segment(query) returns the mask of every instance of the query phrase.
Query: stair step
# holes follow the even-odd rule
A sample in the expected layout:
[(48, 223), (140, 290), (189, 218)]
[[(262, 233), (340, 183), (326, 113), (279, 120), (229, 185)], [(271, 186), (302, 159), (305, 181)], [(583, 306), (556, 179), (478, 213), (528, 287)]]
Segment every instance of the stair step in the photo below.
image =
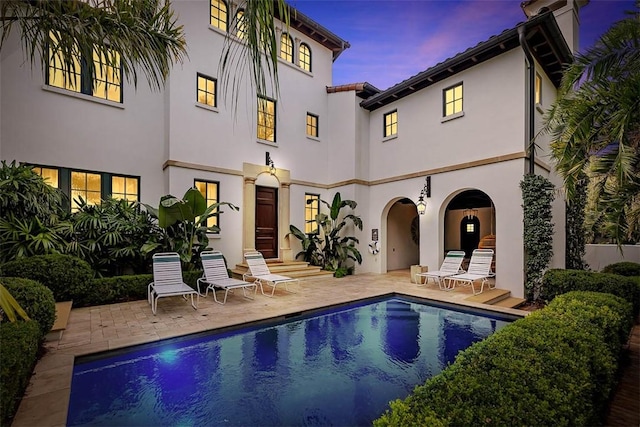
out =
[(486, 289), (486, 286), (485, 289), (482, 293), (466, 298), (467, 301), (471, 301), (484, 304), (492, 305), (502, 300), (510, 297), (510, 291), (502, 289)]
[(523, 304), (526, 300), (526, 299), (514, 297), (508, 297), (493, 304), (491, 305), (502, 307), (510, 308), (514, 308), (518, 307)]
[[(288, 270), (284, 269), (280, 270), (274, 270), (270, 268), (271, 273), (296, 278), (322, 278), (333, 277), (333, 273), (326, 271), (320, 269), (320, 267), (314, 266), (308, 266), (303, 269), (299, 268), (292, 270)], [(232, 277), (241, 279), (244, 274), (248, 272), (248, 269), (235, 269), (231, 271)]]
[(46, 335), (45, 340), (48, 341), (53, 341), (61, 339), (63, 331), (66, 329), (72, 306), (72, 301), (67, 301), (63, 302), (59, 302), (55, 303), (56, 315), (56, 319), (54, 323), (50, 332)]

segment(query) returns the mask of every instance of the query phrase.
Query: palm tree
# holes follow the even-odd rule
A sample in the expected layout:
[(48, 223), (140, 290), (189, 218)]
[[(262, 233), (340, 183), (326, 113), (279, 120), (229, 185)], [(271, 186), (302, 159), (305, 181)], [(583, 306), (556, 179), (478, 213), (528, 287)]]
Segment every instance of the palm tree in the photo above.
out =
[(551, 147), (557, 170), (563, 178), (568, 202), (576, 197), (576, 189), (585, 175), (590, 178), (595, 202), (595, 210), (607, 233), (620, 244), (626, 241), (635, 239), (640, 231), (640, 1), (636, 1), (636, 11), (628, 12), (629, 16), (615, 24), (589, 49), (583, 54), (577, 55), (574, 62), (565, 71), (559, 93), (559, 97), (545, 117), (545, 127), (552, 135)]
[(243, 10), (243, 15), (236, 15), (232, 24), (237, 28), (242, 28), (243, 36), (245, 43), (233, 43), (231, 37), (227, 37), (220, 62), (220, 73), (224, 88), (231, 91), (234, 110), (237, 105), (238, 96), (241, 87), (247, 83), (245, 73), (249, 73), (248, 82), (252, 89), (249, 93), (256, 93), (262, 95), (270, 95), (269, 91), (273, 91), (273, 96), (277, 98), (279, 94), (279, 84), (277, 67), (280, 46), (276, 36), (276, 22), (274, 17), (278, 17), (288, 30), (289, 25), (290, 9), (284, 0), (245, 0), (238, 5), (238, 10)]
[[(138, 73), (142, 72), (153, 89), (161, 89), (174, 62), (182, 62), (186, 54), (186, 44), (182, 26), (177, 24), (168, 0), (3, 0), (0, 3), (0, 21), (1, 29), (0, 50), (14, 28), (19, 32), (25, 53), (29, 56), (32, 65), (40, 59), (43, 71), (47, 69), (50, 60), (58, 60), (63, 63), (57, 65), (69, 75), (77, 71), (77, 57), (92, 58), (94, 54), (101, 58), (106, 58), (107, 65), (114, 65), (116, 60), (112, 52), (117, 52), (123, 76), (137, 86)], [(95, 77), (94, 61), (85, 61), (88, 73)]]

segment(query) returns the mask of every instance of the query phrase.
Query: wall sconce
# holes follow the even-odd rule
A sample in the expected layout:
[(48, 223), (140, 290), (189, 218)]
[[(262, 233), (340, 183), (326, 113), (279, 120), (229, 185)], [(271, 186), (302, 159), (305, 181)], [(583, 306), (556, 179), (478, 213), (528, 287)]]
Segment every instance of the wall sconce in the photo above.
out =
[(474, 217), (477, 217), (478, 211), (479, 210), (475, 209), (468, 208), (463, 211), (463, 216), (468, 217), (466, 218), (470, 220)]
[(426, 204), (425, 197), (428, 198), (431, 196), (431, 177), (427, 176), (425, 179), (425, 183), (419, 197), (418, 201), (416, 205), (418, 213), (421, 215), (425, 214), (426, 210)]
[(276, 174), (276, 169), (273, 161), (270, 156), (270, 152), (266, 152), (266, 166), (269, 166), (269, 172), (270, 174), (275, 176)]

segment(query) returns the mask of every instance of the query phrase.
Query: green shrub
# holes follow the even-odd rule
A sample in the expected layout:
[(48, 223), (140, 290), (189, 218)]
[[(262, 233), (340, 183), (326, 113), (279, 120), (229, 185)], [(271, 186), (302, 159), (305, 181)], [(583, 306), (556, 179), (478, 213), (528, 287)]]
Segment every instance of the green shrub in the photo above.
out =
[(25, 311), (31, 320), (38, 322), (42, 338), (51, 330), (56, 316), (55, 302), (52, 291), (37, 281), (21, 278), (0, 278), (0, 281), (16, 300)]
[[(153, 274), (143, 274), (141, 275), (117, 276), (115, 277), (94, 279), (87, 288), (83, 290), (82, 297), (74, 301), (74, 306), (79, 307), (101, 305), (129, 301), (147, 299), (148, 286), (153, 280)], [(196, 280), (202, 276), (202, 271), (196, 270), (183, 272), (183, 281), (196, 290)]]
[(629, 277), (640, 276), (640, 263), (628, 262), (617, 262), (619, 263), (610, 264), (604, 267), (601, 272), (605, 273), (616, 274)]
[(42, 255), (18, 259), (1, 265), (2, 275), (6, 277), (22, 277), (38, 281), (52, 290), (55, 300), (62, 301), (81, 299), (83, 293), (91, 283), (93, 272), (90, 267), (84, 260), (67, 255), (54, 254), (50, 255)]
[(421, 386), (416, 387), (412, 395), (401, 401), (395, 401), (384, 415), (373, 423), (377, 426), (478, 425), (552, 425), (557, 426), (580, 425), (600, 425), (603, 420), (608, 399), (615, 384), (615, 375), (623, 337), (630, 329), (630, 305), (620, 298), (610, 295), (585, 292), (575, 292), (559, 297), (547, 307), (509, 325), (481, 342), (477, 343), (460, 353), (453, 364)]
[(20, 321), (0, 324), (0, 347), (2, 351), (2, 363), (0, 363), (0, 425), (10, 425), (10, 420), (13, 416), (28, 384), (36, 359), (41, 335), (38, 323), (34, 321)]
[(549, 302), (559, 295), (572, 291), (588, 291), (609, 293), (620, 297), (633, 304), (633, 315), (637, 316), (640, 311), (640, 288), (637, 281), (632, 278), (611, 274), (590, 272), (579, 270), (571, 270), (551, 269), (546, 272), (544, 277), (540, 296), (542, 300)]

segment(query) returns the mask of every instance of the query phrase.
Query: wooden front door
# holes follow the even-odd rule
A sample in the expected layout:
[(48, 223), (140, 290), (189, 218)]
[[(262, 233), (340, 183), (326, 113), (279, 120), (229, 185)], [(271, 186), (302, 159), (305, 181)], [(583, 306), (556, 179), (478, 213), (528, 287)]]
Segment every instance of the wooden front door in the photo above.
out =
[(255, 245), (256, 250), (262, 253), (264, 259), (279, 258), (278, 247), (278, 192), (277, 188), (256, 186), (256, 202), (255, 223), (256, 227), (255, 234), (256, 238)]

